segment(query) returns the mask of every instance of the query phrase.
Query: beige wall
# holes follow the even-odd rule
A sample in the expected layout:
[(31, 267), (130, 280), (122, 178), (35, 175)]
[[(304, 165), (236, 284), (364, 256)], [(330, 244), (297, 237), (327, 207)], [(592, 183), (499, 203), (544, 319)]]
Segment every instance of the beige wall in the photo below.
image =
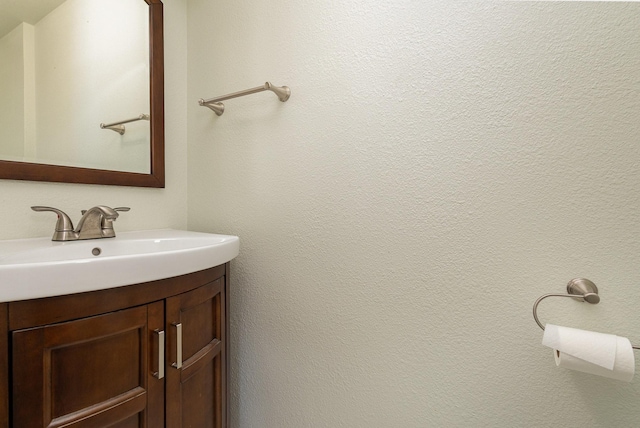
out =
[[(626, 384), (557, 369), (531, 316), (531, 304), (542, 293), (561, 292), (570, 278), (585, 275), (601, 287), (602, 304), (590, 307), (573, 301), (545, 301), (539, 312), (543, 321), (620, 334), (640, 343), (640, 313), (636, 307), (640, 270), (639, 136), (640, 132), (640, 4), (573, 2), (512, 3), (431, 1), (310, 1), (190, 0), (188, 9), (189, 229), (236, 234), (242, 238), (241, 254), (232, 264), (232, 426), (237, 428), (364, 427), (625, 427), (637, 425), (640, 380)], [(291, 100), (282, 105), (270, 92), (230, 101), (220, 118), (194, 101), (258, 85), (267, 80), (292, 87)]]
[(56, 216), (49, 213), (37, 213), (30, 210), (30, 205), (50, 205), (65, 210), (76, 222), (80, 215), (80, 210), (99, 204), (114, 206), (130, 206), (132, 210), (121, 215), (115, 227), (120, 231), (170, 227), (175, 228), (186, 228), (187, 205), (186, 94), (186, 0), (166, 0), (164, 4), (165, 20), (165, 59), (166, 157), (167, 176), (165, 189), (127, 188), (123, 187), (26, 182), (0, 180), (0, 239), (45, 236), (52, 234)]

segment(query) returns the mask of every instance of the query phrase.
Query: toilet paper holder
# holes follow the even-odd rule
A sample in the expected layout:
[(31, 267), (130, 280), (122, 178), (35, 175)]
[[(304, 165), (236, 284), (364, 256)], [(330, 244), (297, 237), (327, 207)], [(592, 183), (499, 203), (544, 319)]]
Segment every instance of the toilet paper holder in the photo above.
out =
[[(552, 293), (543, 295), (536, 300), (533, 306), (533, 316), (535, 321), (542, 330), (546, 330), (544, 326), (540, 321), (537, 314), (537, 307), (541, 301), (549, 297), (569, 297), (579, 301), (584, 301), (591, 304), (596, 304), (600, 302), (600, 297), (598, 294), (598, 287), (591, 281), (584, 278), (574, 278), (567, 284), (566, 288), (568, 294), (560, 294)], [(640, 346), (631, 345), (635, 349), (640, 349)]]

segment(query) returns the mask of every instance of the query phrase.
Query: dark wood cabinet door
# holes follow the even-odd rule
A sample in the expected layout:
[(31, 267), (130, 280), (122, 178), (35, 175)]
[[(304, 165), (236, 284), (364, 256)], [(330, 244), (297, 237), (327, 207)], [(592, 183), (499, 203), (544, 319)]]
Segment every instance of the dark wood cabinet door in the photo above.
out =
[(226, 426), (226, 384), (225, 361), (226, 357), (225, 316), (225, 283), (223, 278), (189, 292), (167, 299), (166, 310), (167, 350), (168, 354), (166, 384), (166, 428), (222, 428)]
[(164, 414), (164, 380), (155, 378), (152, 372), (158, 363), (158, 341), (154, 341), (155, 330), (164, 330), (164, 305), (162, 301), (147, 305), (73, 321), (14, 331), (11, 338), (13, 375), (12, 390), (12, 427), (17, 428), (60, 427), (89, 428), (112, 427), (141, 427), (156, 428), (161, 426)]

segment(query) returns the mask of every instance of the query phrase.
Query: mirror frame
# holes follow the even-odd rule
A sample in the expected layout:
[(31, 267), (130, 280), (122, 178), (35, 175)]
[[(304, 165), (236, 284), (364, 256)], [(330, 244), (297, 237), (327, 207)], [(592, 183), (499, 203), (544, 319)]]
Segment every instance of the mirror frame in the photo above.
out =
[(161, 0), (144, 0), (149, 6), (150, 83), (150, 174), (106, 170), (85, 168), (0, 160), (0, 179), (23, 180), (90, 184), (165, 188), (164, 141), (164, 68), (163, 23), (163, 5)]

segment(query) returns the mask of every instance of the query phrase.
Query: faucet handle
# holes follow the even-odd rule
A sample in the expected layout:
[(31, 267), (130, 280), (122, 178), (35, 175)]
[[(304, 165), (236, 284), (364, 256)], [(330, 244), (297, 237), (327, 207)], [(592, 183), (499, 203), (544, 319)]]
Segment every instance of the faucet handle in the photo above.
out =
[[(113, 223), (117, 218), (109, 219), (105, 218), (107, 217), (102, 217), (101, 228), (102, 228), (102, 232), (105, 237), (115, 237), (115, 232), (113, 228)], [(120, 212), (125, 212), (130, 211), (130, 207), (117, 207), (112, 209), (113, 211)]]
[(72, 222), (68, 215), (61, 210), (56, 208), (43, 206), (32, 206), (31, 209), (37, 212), (43, 212), (48, 211), (53, 212), (57, 214), (57, 220), (52, 240), (55, 241), (64, 241), (68, 240), (74, 234), (74, 230)]

